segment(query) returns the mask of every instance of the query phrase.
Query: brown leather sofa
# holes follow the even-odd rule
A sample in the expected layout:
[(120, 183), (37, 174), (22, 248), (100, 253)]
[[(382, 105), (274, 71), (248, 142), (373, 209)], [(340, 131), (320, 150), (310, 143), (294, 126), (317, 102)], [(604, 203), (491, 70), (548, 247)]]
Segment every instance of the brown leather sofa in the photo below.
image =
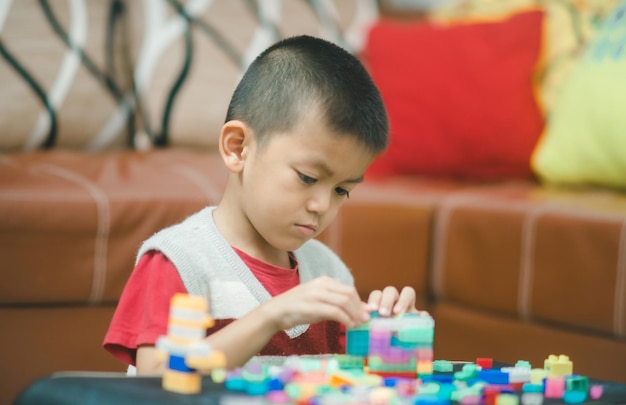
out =
[[(4, 281), (0, 286), (0, 319), (4, 326), (1, 335), (0, 402), (6, 403), (34, 379), (62, 370), (124, 371), (126, 367), (104, 352), (101, 343), (118, 298), (129, 275), (141, 241), (159, 229), (179, 221), (204, 206), (218, 202), (227, 176), (213, 143), (239, 70), (229, 53), (238, 55), (242, 64), (252, 35), (268, 21), (255, 18), (244, 2), (218, 2), (201, 16), (188, 9), (187, 19), (196, 29), (185, 36), (184, 19), (166, 5), (155, 5), (157, 28), (138, 17), (143, 14), (138, 2), (89, 2), (86, 10), (69, 9), (65, 1), (35, 2), (13, 2), (2, 32), (2, 45), (18, 64), (0, 61), (0, 114), (0, 248)], [(359, 186), (321, 239), (342, 256), (353, 271), (359, 291), (364, 297), (373, 289), (388, 285), (415, 287), (420, 307), (429, 310), (436, 320), (435, 355), (438, 359), (461, 360), (489, 357), (507, 362), (526, 359), (539, 367), (549, 354), (569, 354), (577, 373), (626, 383), (626, 194), (605, 189), (552, 189), (530, 180), (477, 183), (412, 176), (399, 176), (382, 180), (369, 180)], [(283, 17), (275, 27), (282, 36), (297, 32), (321, 33), (349, 38), (370, 2), (338, 2), (338, 20), (328, 26), (328, 10), (310, 9), (307, 2), (286, 2)], [(90, 36), (80, 39), (80, 29), (73, 26), (69, 38), (84, 47), (86, 58), (75, 71), (52, 21), (71, 21), (86, 20)], [(168, 42), (167, 30), (183, 29), (152, 66), (141, 62), (141, 37), (152, 29), (152, 35), (163, 35), (153, 46)], [(195, 38), (197, 48), (188, 86), (175, 91), (176, 78), (180, 80), (184, 39)], [(54, 86), (58, 67), (72, 71), (75, 77), (62, 103)], [(48, 105), (57, 115), (47, 115), (24, 74), (49, 91)], [(152, 80), (128, 77), (128, 63), (135, 58), (134, 65)], [(228, 37), (229, 19), (247, 19), (240, 30)], [(225, 70), (201, 69), (197, 66), (228, 66)], [(135, 95), (133, 103), (118, 94)], [(197, 84), (209, 80), (209, 90)], [(110, 50), (109, 59), (102, 55), (102, 49)], [(14, 66), (26, 67), (21, 75)], [(169, 146), (145, 148), (146, 144)]]

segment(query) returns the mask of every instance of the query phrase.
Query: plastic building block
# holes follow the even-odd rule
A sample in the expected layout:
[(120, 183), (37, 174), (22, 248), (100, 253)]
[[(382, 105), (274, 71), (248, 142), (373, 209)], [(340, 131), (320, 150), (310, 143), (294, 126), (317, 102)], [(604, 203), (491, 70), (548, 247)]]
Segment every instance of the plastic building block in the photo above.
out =
[(521, 396), (521, 404), (524, 405), (542, 405), (544, 400), (543, 394), (540, 392), (524, 392)]
[(597, 384), (590, 386), (589, 394), (592, 399), (596, 400), (601, 398), (603, 394), (603, 386), (598, 384)]
[(576, 375), (572, 375), (565, 378), (566, 388), (565, 386), (566, 391), (578, 391), (589, 392), (589, 382), (588, 377), (584, 376)]
[(490, 384), (509, 384), (509, 374), (495, 369), (489, 370), (480, 370), (478, 374), (479, 379), (486, 382)]
[(546, 369), (538, 368), (534, 368), (532, 369), (531, 370), (531, 380), (530, 382), (534, 384), (543, 384), (543, 380), (548, 376), (548, 372)]
[(531, 381), (531, 372), (530, 368), (522, 367), (514, 366), (516, 367), (504, 367), (500, 370), (509, 374), (509, 383), (525, 383)]
[(491, 369), (493, 365), (493, 359), (491, 358), (477, 358), (476, 361), (476, 365), (477, 365), (483, 369)]
[(463, 364), (462, 370), (455, 373), (454, 372), (455, 379), (459, 380), (460, 381), (467, 381), (475, 378), (478, 374), (478, 367), (474, 364), (469, 363), (464, 365)]
[(557, 377), (560, 376), (564, 376), (573, 374), (573, 364), (567, 355), (562, 355), (550, 355), (544, 362), (544, 368), (548, 371), (548, 375)]
[(462, 397), (459, 403), (461, 405), (480, 405), (481, 403), (481, 396), (477, 395), (469, 395)]
[(499, 394), (496, 398), (496, 405), (518, 405), (519, 401), (517, 395), (508, 393), (501, 393), (503, 394)]
[(555, 376), (550, 376), (545, 379), (544, 384), (544, 396), (547, 398), (562, 398), (565, 390), (565, 381), (563, 377)]
[(163, 375), (162, 387), (166, 390), (184, 394), (193, 394), (201, 392), (201, 378), (198, 369), (209, 371), (213, 369), (226, 367), (226, 359), (222, 353), (214, 350), (204, 339), (206, 333), (206, 329), (212, 327), (214, 323), (208, 312), (208, 303), (204, 298), (185, 294), (175, 294), (170, 301), (170, 310), (167, 335), (159, 337), (155, 346), (166, 360), (167, 367)]
[(582, 403), (586, 400), (587, 396), (587, 392), (585, 391), (565, 391), (563, 397), (563, 402), (567, 403), (568, 404), (577, 404)]
[(543, 389), (544, 389), (542, 384), (529, 383), (525, 383), (522, 387), (522, 392), (530, 392), (543, 393)]
[(453, 370), (453, 365), (450, 361), (444, 360), (435, 360), (433, 363), (433, 370), (436, 372), (452, 372)]

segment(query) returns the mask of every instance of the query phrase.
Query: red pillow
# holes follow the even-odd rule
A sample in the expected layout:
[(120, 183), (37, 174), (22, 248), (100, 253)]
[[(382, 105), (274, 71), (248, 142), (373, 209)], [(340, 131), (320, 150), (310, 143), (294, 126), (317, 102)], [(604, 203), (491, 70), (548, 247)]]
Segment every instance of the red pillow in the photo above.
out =
[(415, 174), (456, 177), (485, 180), (531, 177), (530, 157), (544, 124), (533, 90), (533, 77), (540, 57), (543, 11), (534, 10), (516, 14), (500, 21), (476, 23), (466, 23), (444, 27), (422, 22), (416, 23), (380, 20), (370, 31), (364, 54), (364, 61), (380, 90), (389, 114), (391, 133), (389, 149), (369, 168), (368, 175), (377, 177), (394, 174)]

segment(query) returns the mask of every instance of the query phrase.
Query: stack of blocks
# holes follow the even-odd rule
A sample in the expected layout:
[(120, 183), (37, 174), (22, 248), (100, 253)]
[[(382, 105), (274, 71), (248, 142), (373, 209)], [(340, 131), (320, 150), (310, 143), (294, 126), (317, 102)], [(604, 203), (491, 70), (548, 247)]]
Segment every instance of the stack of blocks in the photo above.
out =
[(433, 360), (434, 320), (429, 314), (403, 314), (386, 318), (380, 317), (377, 312), (372, 312), (370, 321), (357, 328), (347, 330), (346, 354), (353, 356), (360, 356), (366, 359), (367, 370), (371, 373), (386, 376), (406, 377), (413, 378), (433, 373)]
[(222, 368), (226, 366), (226, 360), (223, 353), (213, 350), (205, 339), (207, 328), (214, 326), (214, 321), (209, 314), (207, 301), (201, 297), (180, 293), (174, 295), (171, 299), (167, 335), (160, 336), (156, 343), (156, 347), (162, 360), (167, 364), (163, 376), (162, 385), (165, 390), (186, 394), (193, 394), (201, 392), (201, 376), (198, 369), (209, 370), (216, 368)]

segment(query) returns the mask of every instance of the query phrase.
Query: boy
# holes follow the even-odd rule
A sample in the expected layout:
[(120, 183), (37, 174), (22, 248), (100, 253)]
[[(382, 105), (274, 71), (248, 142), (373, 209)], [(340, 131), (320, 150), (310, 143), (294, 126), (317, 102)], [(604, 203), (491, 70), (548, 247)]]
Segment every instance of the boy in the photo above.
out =
[(207, 296), (215, 323), (207, 339), (213, 348), (225, 354), (229, 368), (242, 365), (254, 355), (322, 354), (344, 351), (340, 344), (341, 326), (353, 327), (367, 321), (372, 309), (383, 313), (414, 311), (415, 291), (407, 286), (400, 293), (392, 287), (372, 292), (366, 305), (361, 301), (353, 285), (353, 278), (343, 262), (329, 249), (315, 239), (329, 224), (375, 157), (385, 149), (388, 139), (388, 121), (380, 94), (360, 62), (349, 53), (330, 42), (306, 36), (298, 36), (278, 42), (259, 55), (248, 69), (234, 92), (219, 139), (219, 150), (229, 173), (226, 189), (218, 206), (205, 208), (179, 224), (159, 232), (144, 242), (138, 253), (138, 262), (124, 290), (104, 342), (105, 348), (124, 362), (136, 365), (138, 374), (161, 372), (165, 369), (154, 347), (156, 339), (166, 333), (170, 298), (176, 292)]

